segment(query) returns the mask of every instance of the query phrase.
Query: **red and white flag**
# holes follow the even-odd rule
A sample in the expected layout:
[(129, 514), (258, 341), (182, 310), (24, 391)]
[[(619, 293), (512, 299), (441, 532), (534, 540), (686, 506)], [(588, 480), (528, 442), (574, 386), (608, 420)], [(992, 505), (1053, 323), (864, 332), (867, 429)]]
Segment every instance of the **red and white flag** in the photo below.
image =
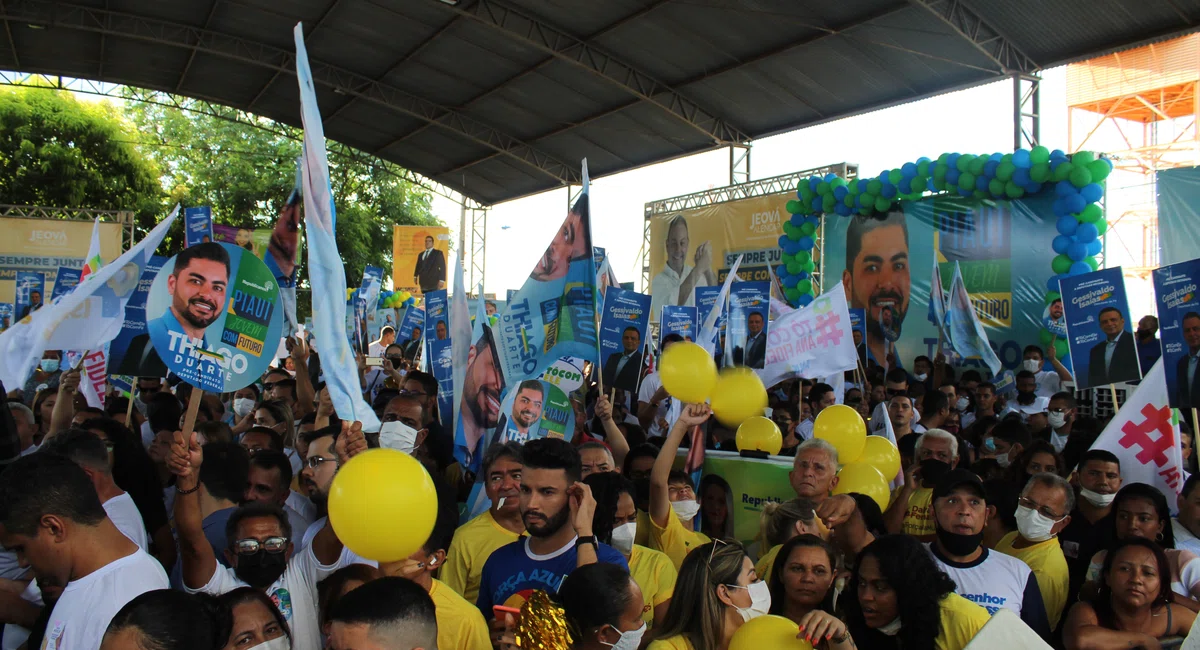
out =
[[(1163, 365), (1160, 359), (1154, 365), (1091, 447), (1110, 451), (1119, 458), (1123, 484), (1143, 483), (1156, 487), (1165, 495), (1178, 495), (1183, 485), (1181, 448), (1178, 423), (1169, 405)], [(1175, 510), (1175, 499), (1168, 496), (1168, 502)]]

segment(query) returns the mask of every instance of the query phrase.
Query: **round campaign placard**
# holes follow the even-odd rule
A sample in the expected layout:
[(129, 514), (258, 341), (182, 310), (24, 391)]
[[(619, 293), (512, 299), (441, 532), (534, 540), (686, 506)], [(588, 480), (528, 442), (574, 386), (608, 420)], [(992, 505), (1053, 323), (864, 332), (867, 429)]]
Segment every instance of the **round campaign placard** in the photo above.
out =
[(209, 242), (191, 246), (165, 263), (151, 285), (146, 307), (147, 331), (154, 349), (169, 370), (191, 385), (209, 392), (229, 392), (245, 387), (259, 378), (271, 361), (282, 333), (279, 291), (273, 274), (262, 261), (250, 251), (230, 244)]
[(560, 387), (545, 380), (525, 380), (509, 390), (502, 401), (500, 418), (496, 431), (496, 440), (500, 442), (514, 441), (522, 444), (534, 439), (550, 437), (571, 440), (574, 434), (574, 412), (569, 397)]

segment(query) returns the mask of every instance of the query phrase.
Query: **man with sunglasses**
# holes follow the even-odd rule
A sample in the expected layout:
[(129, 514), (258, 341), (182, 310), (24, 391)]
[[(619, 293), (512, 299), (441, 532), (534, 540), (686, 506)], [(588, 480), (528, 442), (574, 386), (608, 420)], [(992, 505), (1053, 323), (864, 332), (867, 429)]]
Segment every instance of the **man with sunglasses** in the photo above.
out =
[[(229, 519), (226, 528), (230, 542), (224, 553), (232, 568), (221, 567), (203, 535), (201, 527), (198, 478), (205, 454), (194, 434), (185, 442), (182, 432), (175, 432), (168, 465), (176, 476), (175, 520), (180, 542), (185, 590), (191, 593), (222, 594), (243, 586), (263, 590), (274, 602), (292, 630), (293, 649), (298, 650), (320, 650), (322, 646), (317, 603), (317, 583), (338, 569), (354, 562), (354, 556), (346, 551), (331, 526), (325, 523), (310, 544), (294, 553), (293, 533), (286, 514), (274, 504), (253, 503), (239, 508)], [(343, 422), (333, 447), (313, 443), (310, 447), (309, 464), (338, 466), (367, 448), (359, 423)]]

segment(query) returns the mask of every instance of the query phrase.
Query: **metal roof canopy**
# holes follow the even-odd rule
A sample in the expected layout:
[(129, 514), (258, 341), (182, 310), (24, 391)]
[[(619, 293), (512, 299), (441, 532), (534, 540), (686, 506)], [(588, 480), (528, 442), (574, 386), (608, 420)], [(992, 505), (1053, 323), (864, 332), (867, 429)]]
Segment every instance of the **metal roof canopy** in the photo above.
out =
[(65, 75), (172, 92), (244, 109), (293, 126), (300, 124), (291, 27), (303, 21), (327, 136), (411, 169), (488, 205), (579, 182), (579, 159), (587, 157), (593, 178), (926, 97), (1191, 31), (1200, 23), (1200, 0), (844, 0), (818, 3), (789, 0), (603, 0), (153, 0), (0, 0), (0, 69)]

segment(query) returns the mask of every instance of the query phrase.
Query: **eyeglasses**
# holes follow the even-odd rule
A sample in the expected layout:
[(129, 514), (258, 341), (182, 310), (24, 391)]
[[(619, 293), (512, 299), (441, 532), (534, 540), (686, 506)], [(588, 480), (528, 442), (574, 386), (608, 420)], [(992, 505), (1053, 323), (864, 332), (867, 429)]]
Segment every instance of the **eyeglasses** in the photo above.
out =
[(1017, 500), (1019, 505), (1037, 511), (1044, 516), (1050, 519), (1057, 521), (1062, 519), (1064, 515), (1060, 515), (1056, 513), (1047, 506), (1042, 506), (1031, 500), (1027, 497), (1021, 497)]
[(420, 391), (410, 390), (406, 389), (402, 389), (397, 392), (401, 396), (413, 396), (420, 397), (427, 396), (430, 394)]
[(263, 392), (271, 391), (277, 384), (277, 382), (263, 382)]
[(234, 547), (237, 554), (254, 554), (262, 550), (271, 553), (279, 553), (285, 551), (289, 541), (287, 537), (277, 536), (267, 538), (261, 541), (257, 539), (251, 538), (242, 539), (235, 542)]
[(326, 458), (319, 455), (311, 455), (306, 458), (305, 464), (308, 468), (315, 469), (319, 467), (322, 463), (329, 462), (337, 462), (337, 459), (333, 458)]

